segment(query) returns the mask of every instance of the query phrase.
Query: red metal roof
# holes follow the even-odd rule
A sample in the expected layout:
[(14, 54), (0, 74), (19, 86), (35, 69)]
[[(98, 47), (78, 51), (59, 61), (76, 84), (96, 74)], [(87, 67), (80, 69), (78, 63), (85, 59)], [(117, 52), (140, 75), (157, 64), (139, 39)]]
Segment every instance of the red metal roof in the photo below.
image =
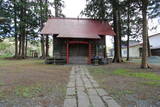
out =
[(111, 27), (107, 22), (103, 21), (96, 20), (92, 19), (84, 19), (68, 18), (49, 18), (41, 32), (41, 34), (59, 34), (58, 38), (59, 37), (66, 38), (94, 38), (96, 39), (101, 38), (97, 35), (115, 35), (115, 34)]

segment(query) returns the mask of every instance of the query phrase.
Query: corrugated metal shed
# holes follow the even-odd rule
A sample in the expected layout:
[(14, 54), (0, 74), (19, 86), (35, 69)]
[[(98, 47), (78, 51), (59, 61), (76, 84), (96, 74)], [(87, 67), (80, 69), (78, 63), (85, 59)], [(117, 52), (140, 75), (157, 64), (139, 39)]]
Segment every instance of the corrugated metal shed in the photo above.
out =
[(41, 32), (41, 34), (59, 34), (58, 38), (59, 37), (64, 38), (88, 38), (99, 39), (99, 36), (97, 35), (115, 35), (115, 34), (111, 27), (107, 22), (103, 21), (96, 20), (92, 19), (85, 19), (69, 18), (49, 18)]

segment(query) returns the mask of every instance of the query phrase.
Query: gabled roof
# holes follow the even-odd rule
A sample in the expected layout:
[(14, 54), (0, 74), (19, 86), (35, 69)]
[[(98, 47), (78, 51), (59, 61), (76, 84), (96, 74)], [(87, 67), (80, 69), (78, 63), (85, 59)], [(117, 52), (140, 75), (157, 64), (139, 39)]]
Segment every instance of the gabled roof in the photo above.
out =
[[(129, 46), (129, 48), (133, 47), (142, 46), (144, 44), (141, 43), (137, 43), (139, 44), (134, 44)], [(126, 49), (128, 47), (126, 46), (124, 47), (122, 47), (122, 49)]]
[(160, 36), (160, 33), (155, 33), (157, 34), (150, 35), (149, 38), (157, 36)]
[(115, 34), (111, 27), (106, 21), (102, 21), (93, 19), (88, 19), (66, 18), (49, 18), (41, 32), (41, 34), (59, 34), (58, 38), (59, 37), (64, 38), (91, 38), (96, 39), (101, 38), (97, 35), (115, 35)]

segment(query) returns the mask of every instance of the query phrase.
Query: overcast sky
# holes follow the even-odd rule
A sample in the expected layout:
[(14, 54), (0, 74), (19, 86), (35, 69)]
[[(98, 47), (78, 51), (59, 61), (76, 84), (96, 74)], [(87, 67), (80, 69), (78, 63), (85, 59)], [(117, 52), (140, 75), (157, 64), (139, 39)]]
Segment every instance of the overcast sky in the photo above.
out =
[(86, 0), (64, 0), (65, 2), (65, 9), (64, 7), (63, 12), (66, 16), (67, 17), (75, 18), (79, 16), (80, 12), (85, 8)]

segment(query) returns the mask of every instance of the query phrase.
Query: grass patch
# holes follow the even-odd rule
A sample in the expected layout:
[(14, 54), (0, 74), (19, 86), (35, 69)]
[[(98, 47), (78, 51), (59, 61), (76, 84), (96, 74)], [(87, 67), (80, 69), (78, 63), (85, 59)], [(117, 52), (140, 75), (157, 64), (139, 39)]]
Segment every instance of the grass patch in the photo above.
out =
[(40, 95), (44, 89), (41, 85), (35, 85), (31, 86), (16, 86), (15, 88), (1, 89), (0, 90), (0, 99), (4, 99), (8, 98), (12, 95), (16, 95), (14, 96), (17, 97), (21, 98), (21, 97), (25, 98), (29, 98), (36, 97)]
[(33, 86), (17, 86), (14, 90), (16, 96), (20, 97), (24, 97), (29, 98), (37, 96), (41, 93), (43, 89), (41, 85), (35, 85)]
[(146, 82), (142, 82), (142, 84), (154, 86), (160, 86), (160, 81), (144, 81)]
[(121, 96), (129, 95), (130, 94), (134, 94), (135, 92), (131, 90), (117, 90), (113, 89), (108, 92), (112, 95), (112, 96), (114, 99), (118, 99), (122, 97)]
[(0, 86), (6, 85), (5, 84), (5, 83), (1, 81), (0, 82)]
[(21, 65), (30, 64), (34, 64), (38, 65), (39, 64), (43, 64), (44, 60), (42, 60), (36, 59), (38, 60), (34, 59), (27, 59), (17, 60), (13, 60), (1, 59), (0, 62), (0, 66), (5, 66), (14, 65), (12, 64), (17, 65)]
[(114, 92), (118, 95), (124, 95), (129, 94), (133, 94), (134, 92), (130, 90), (119, 90), (116, 92)]
[(91, 73), (99, 74), (103, 74), (108, 73), (104, 70), (106, 69), (98, 68), (88, 68)]
[(157, 80), (152, 82), (154, 83), (153, 84), (155, 83), (153, 82), (157, 82), (158, 79), (158, 83), (160, 79), (160, 75), (157, 74), (152, 72), (136, 72), (125, 69), (117, 69), (111, 72), (107, 72), (105, 69), (101, 68), (89, 68), (89, 71), (93, 74), (108, 74), (119, 75), (126, 76), (135, 77), (147, 79), (153, 80)]
[(12, 57), (14, 56), (10, 54), (6, 54), (4, 55), (0, 55), (0, 59)]
[(116, 75), (121, 75), (135, 77), (148, 79), (153, 80), (160, 80), (160, 75), (154, 73), (148, 72), (135, 72), (129, 71), (125, 69), (118, 69), (112, 72), (112, 73)]

